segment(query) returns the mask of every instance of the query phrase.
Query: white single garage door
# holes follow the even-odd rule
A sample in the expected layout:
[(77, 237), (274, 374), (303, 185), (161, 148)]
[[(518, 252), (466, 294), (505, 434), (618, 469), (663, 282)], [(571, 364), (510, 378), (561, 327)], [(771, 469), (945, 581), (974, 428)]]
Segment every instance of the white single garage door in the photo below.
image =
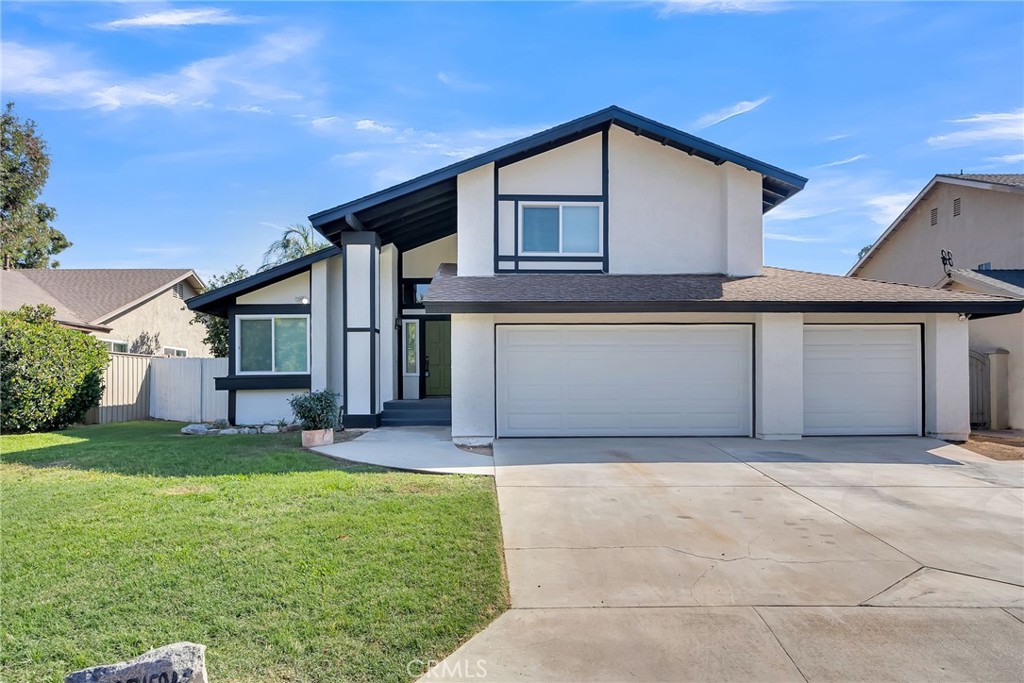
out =
[(621, 436), (750, 435), (752, 418), (752, 333), (749, 325), (498, 325), (497, 330), (497, 436)]
[(804, 329), (804, 429), (806, 435), (916, 435), (921, 433), (922, 391), (920, 328), (915, 325), (807, 325)]

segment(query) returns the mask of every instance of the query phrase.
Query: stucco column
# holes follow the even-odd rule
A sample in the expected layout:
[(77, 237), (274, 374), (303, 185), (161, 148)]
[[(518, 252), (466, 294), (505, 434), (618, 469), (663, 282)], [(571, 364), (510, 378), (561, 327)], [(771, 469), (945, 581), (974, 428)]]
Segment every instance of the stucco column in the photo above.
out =
[(311, 391), (318, 391), (328, 387), (329, 344), (328, 339), (328, 313), (329, 293), (327, 281), (327, 259), (312, 264), (310, 275), (310, 350), (311, 364), (310, 371)]
[(802, 438), (804, 428), (803, 383), (803, 313), (766, 313), (758, 315), (755, 324), (755, 433), (757, 438), (773, 440), (794, 440)]
[(725, 163), (720, 168), (722, 207), (724, 261), (726, 273), (735, 276), (756, 276), (762, 273), (763, 258), (762, 213), (762, 178), (760, 174), (754, 173), (732, 163)]
[(379, 305), (380, 311), (380, 355), (378, 359), (380, 376), (380, 404), (392, 400), (397, 396), (396, 357), (397, 332), (395, 324), (400, 312), (398, 301), (398, 250), (392, 243), (382, 247), (380, 251)]
[(969, 347), (968, 322), (959, 320), (956, 313), (928, 314), (925, 327), (925, 396), (926, 410), (925, 431), (928, 436), (951, 441), (962, 441), (968, 439), (970, 432)]
[(341, 238), (343, 253), (345, 363), (344, 372), (344, 424), (349, 427), (374, 427), (380, 426), (381, 399), (379, 365), (380, 361), (380, 239), (375, 232), (359, 232), (343, 233)]
[(451, 322), (452, 440), (461, 445), (488, 445), (494, 440), (495, 410), (494, 396), (495, 388), (495, 345), (493, 316), (477, 314), (452, 314)]
[(987, 353), (989, 364), (989, 387), (990, 429), (1007, 429), (1010, 425), (1009, 398), (1009, 370), (1008, 366), (1009, 352), (1004, 349), (998, 349)]

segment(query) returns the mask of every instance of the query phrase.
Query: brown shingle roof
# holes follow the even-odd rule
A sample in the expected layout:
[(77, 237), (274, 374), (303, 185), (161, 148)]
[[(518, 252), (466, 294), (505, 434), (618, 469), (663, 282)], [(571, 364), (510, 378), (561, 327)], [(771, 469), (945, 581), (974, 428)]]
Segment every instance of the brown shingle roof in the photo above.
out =
[(63, 303), (81, 319), (94, 324), (103, 322), (114, 313), (127, 306), (165, 289), (193, 273), (189, 269), (27, 269), (20, 272), (53, 297)]
[(70, 327), (86, 329), (98, 329), (108, 332), (110, 328), (90, 325), (76, 314), (61, 301), (54, 297), (19, 270), (0, 270), (0, 308), (7, 311), (14, 311), (25, 305), (33, 306), (43, 304), (54, 308), (55, 312), (54, 319), (58, 322)]
[(939, 177), (957, 178), (966, 180), (970, 180), (995, 184), (999, 184), (1024, 189), (1024, 174), (962, 174), (939, 174)]
[(424, 300), (429, 313), (488, 312), (595, 312), (670, 311), (851, 312), (960, 312), (987, 315), (1022, 310), (1024, 301), (969, 292), (938, 290), (924, 287), (766, 267), (761, 277), (732, 277), (724, 275), (618, 275), (577, 273), (527, 274), (499, 274), (483, 277), (457, 277), (454, 264), (443, 264), (434, 278)]

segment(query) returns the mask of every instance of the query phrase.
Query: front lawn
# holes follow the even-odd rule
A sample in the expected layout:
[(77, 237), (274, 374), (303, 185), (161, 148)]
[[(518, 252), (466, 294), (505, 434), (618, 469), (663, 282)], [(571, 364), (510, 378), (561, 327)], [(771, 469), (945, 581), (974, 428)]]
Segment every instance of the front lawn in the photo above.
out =
[(142, 422), (79, 428), (57, 434), (0, 436), (0, 505), (2, 536), (0, 680), (59, 682), (68, 671), (135, 656), (152, 647), (186, 639), (207, 645), (208, 668), (212, 683), (251, 681), (401, 681), (420, 671), (409, 660), (439, 659), (502, 612), (507, 605), (496, 500), (491, 478), (418, 475), (364, 467), (346, 467), (298, 448), (299, 434), (195, 437), (181, 436), (175, 423)]

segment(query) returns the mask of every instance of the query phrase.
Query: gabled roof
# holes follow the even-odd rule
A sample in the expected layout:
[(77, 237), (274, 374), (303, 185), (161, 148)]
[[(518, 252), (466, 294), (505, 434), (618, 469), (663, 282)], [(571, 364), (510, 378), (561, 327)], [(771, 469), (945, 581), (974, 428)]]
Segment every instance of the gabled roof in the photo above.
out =
[(257, 273), (244, 279), (233, 282), (216, 289), (210, 290), (187, 300), (186, 304), (188, 309), (223, 317), (227, 316), (227, 308), (237, 297), (288, 278), (310, 268), (313, 263), (341, 254), (341, 249), (333, 245), (313, 253)]
[(66, 327), (88, 331), (109, 332), (111, 328), (105, 326), (91, 325), (77, 315), (61, 301), (53, 296), (26, 276), (24, 270), (0, 270), (0, 309), (7, 311), (14, 311), (26, 305), (30, 306), (45, 305), (52, 307), (55, 311), (54, 320)]
[(926, 185), (875, 242), (864, 256), (860, 258), (846, 275), (855, 277), (859, 271), (874, 255), (881, 246), (886, 243), (903, 222), (932, 191), (939, 183), (952, 184), (987, 190), (1018, 193), (1024, 193), (1024, 174), (938, 174)]
[(949, 291), (917, 286), (767, 267), (761, 276), (737, 277), (722, 275), (616, 275), (585, 273), (501, 274), (490, 276), (457, 276), (455, 264), (442, 264), (424, 298), (427, 313), (647, 312), (864, 312), (917, 313), (928, 312), (969, 313), (981, 318), (1024, 310), (1024, 301), (972, 292)]
[(202, 282), (191, 269), (59, 269), (24, 269), (19, 272), (69, 309), (80, 319), (92, 325), (100, 325), (107, 322), (117, 315), (146, 301), (184, 280), (189, 280), (194, 287), (202, 289)]
[(985, 270), (955, 269), (950, 272), (950, 279), (963, 285), (996, 294), (1024, 299), (1024, 269), (991, 269)]
[(763, 175), (763, 212), (769, 210), (802, 189), (808, 180), (803, 177), (615, 106), (601, 110), (372, 194), (311, 215), (309, 219), (314, 227), (333, 242), (338, 243), (340, 232), (370, 230), (379, 234), (383, 243), (393, 242), (405, 251), (454, 233), (456, 228), (457, 195), (456, 180), (458, 175), (492, 162), (502, 166), (511, 164), (607, 129), (613, 125), (716, 164), (730, 162)]

